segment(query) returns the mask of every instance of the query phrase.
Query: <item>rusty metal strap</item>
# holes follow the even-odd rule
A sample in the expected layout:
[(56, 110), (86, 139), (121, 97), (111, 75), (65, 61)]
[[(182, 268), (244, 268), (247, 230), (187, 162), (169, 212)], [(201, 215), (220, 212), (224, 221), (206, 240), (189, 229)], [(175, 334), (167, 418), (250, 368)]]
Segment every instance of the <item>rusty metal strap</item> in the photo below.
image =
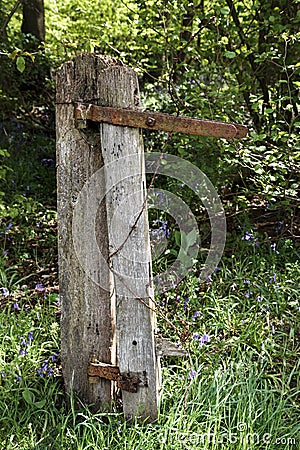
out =
[(141, 383), (147, 385), (145, 373), (141, 376), (134, 374), (121, 374), (119, 368), (116, 366), (104, 363), (99, 362), (97, 363), (90, 363), (88, 367), (88, 375), (91, 377), (98, 377), (108, 379), (106, 380), (116, 381), (119, 388), (128, 392), (136, 393), (138, 389), (138, 385)]
[(187, 117), (174, 116), (169, 114), (109, 107), (104, 107), (93, 105), (75, 104), (75, 118), (81, 120), (90, 120), (96, 122), (103, 122), (116, 125), (147, 129), (164, 131), (170, 133), (174, 132), (219, 138), (231, 139), (236, 138), (238, 139), (246, 137), (248, 131), (246, 126), (233, 123), (227, 123), (216, 121), (198, 119)]

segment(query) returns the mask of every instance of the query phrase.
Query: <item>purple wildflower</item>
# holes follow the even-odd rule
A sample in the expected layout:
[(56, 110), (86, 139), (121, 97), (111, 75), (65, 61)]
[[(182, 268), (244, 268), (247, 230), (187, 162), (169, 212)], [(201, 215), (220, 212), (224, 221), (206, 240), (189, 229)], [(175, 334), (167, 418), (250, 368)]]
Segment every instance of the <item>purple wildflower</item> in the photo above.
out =
[(193, 335), (193, 339), (196, 340), (200, 340), (200, 335), (198, 333), (194, 333)]
[(2, 293), (4, 297), (5, 297), (9, 296), (9, 292), (7, 288), (3, 287), (0, 288), (2, 291)]
[(189, 301), (189, 297), (187, 297), (184, 301), (184, 308), (183, 306), (184, 310), (187, 310), (188, 305)]
[(33, 340), (33, 332), (30, 331), (28, 334), (28, 345), (30, 345)]
[(188, 378), (190, 380), (192, 380), (196, 378), (198, 374), (197, 373), (194, 369), (191, 369), (189, 373)]
[(18, 311), (21, 309), (17, 302), (16, 301), (13, 305), (14, 309)]
[(40, 369), (39, 367), (37, 371), (37, 372), (40, 377), (43, 378), (47, 376), (52, 376), (54, 373), (53, 369), (49, 366), (49, 360), (45, 360), (41, 365)]
[(192, 321), (195, 321), (197, 317), (201, 316), (201, 312), (200, 311), (196, 311), (193, 315), (192, 317)]
[(205, 343), (209, 343), (210, 341), (210, 337), (206, 334), (205, 334), (201, 337), (200, 342), (200, 346), (203, 346)]
[(14, 224), (10, 222), (6, 227), (6, 232), (10, 232), (9, 231), (13, 225)]
[(252, 229), (251, 232), (248, 232), (248, 231), (244, 234), (246, 235), (242, 237), (242, 240), (250, 241), (254, 236), (253, 237)]
[(35, 287), (35, 291), (39, 291), (40, 292), (44, 291), (44, 288), (42, 284), (37, 284)]
[(18, 336), (21, 342), (20, 341), (20, 345), (26, 347), (27, 346), (27, 342), (26, 341), (23, 337), (19, 336)]
[(274, 273), (274, 275), (269, 279), (269, 283), (276, 283), (277, 279), (276, 273)]
[(60, 354), (52, 354), (51, 357), (51, 361), (54, 362), (56, 361), (59, 355)]
[(4, 256), (7, 256), (9, 252), (8, 250), (4, 250), (3, 253)]
[(245, 232), (245, 234), (242, 238), (242, 240), (244, 240), (248, 242), (248, 244), (249, 244), (253, 243), (254, 247), (258, 247), (259, 246), (258, 239), (259, 238), (255, 238), (255, 237), (252, 230), (249, 232), (250, 231)]

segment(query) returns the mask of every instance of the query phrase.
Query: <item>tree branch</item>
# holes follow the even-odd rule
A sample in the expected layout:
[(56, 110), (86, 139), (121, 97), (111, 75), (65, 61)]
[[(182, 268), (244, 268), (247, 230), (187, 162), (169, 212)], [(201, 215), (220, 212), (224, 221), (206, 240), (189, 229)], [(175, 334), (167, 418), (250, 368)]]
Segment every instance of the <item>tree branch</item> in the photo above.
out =
[(0, 33), (4, 33), (6, 29), (8, 24), (12, 18), (15, 13), (22, 2), (22, 0), (17, 0), (11, 11), (8, 15), (4, 21), (2, 26), (0, 30)]

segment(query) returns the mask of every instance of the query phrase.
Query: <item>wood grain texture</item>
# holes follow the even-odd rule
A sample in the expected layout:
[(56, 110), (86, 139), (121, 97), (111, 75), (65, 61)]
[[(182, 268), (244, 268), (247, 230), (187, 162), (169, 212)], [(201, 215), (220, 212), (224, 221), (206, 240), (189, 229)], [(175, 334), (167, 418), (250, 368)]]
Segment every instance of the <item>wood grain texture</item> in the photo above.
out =
[[(139, 417), (143, 419), (156, 420), (158, 411), (158, 374), (159, 366), (156, 360), (154, 341), (154, 330), (155, 324), (153, 312), (144, 305), (150, 303), (149, 294), (152, 294), (151, 285), (152, 272), (147, 212), (144, 204), (146, 193), (144, 166), (144, 155), (142, 137), (139, 129), (101, 124), (100, 129), (100, 136), (104, 151), (103, 156), (105, 167), (113, 165), (114, 169), (107, 172), (107, 186), (113, 186), (107, 195), (106, 200), (109, 234), (111, 261), (114, 277), (116, 300), (116, 317), (118, 366), (121, 374), (145, 374), (147, 383), (138, 387), (138, 393), (122, 391), (124, 413), (127, 418)], [(139, 107), (139, 90), (137, 76), (133, 70), (114, 70), (110, 75), (111, 84), (107, 80), (108, 90), (107, 94), (112, 107), (133, 108)], [(115, 164), (116, 159), (121, 162), (124, 158), (124, 164)], [(139, 220), (135, 223), (138, 216)]]
[[(122, 391), (124, 413), (127, 418), (138, 416), (144, 419), (155, 420), (157, 416), (159, 364), (156, 359), (154, 344), (155, 316), (146, 305), (150, 303), (152, 273), (147, 215), (147, 210), (143, 209), (146, 192), (145, 182), (142, 138), (139, 129), (102, 124), (82, 129), (75, 128), (74, 103), (81, 103), (132, 109), (139, 107), (139, 91), (137, 77), (134, 71), (111, 58), (90, 54), (77, 57), (74, 61), (63, 65), (57, 75), (57, 153), (60, 291), (62, 305), (61, 334), (61, 352), (64, 378), (67, 391), (73, 388), (85, 404), (93, 403), (96, 409), (111, 401), (111, 381), (99, 378), (99, 383), (89, 383), (88, 364), (94, 358), (104, 363), (117, 364), (122, 375), (144, 374), (146, 381), (135, 393)], [(78, 260), (72, 241), (72, 218), (77, 199), (85, 184), (103, 165), (105, 169), (104, 179), (96, 186), (107, 193), (97, 212), (96, 231), (97, 242), (103, 256), (112, 265), (105, 275), (110, 285), (108, 290), (102, 289), (97, 281), (97, 270), (93, 282)], [(82, 245), (86, 245), (85, 263), (93, 265), (96, 255), (87, 238), (88, 225), (85, 218), (89, 216), (88, 206), (83, 206), (76, 224), (82, 232)], [(117, 330), (115, 343), (115, 326)], [(117, 361), (115, 356), (117, 347)]]
[[(56, 110), (57, 134), (57, 183), (58, 205), (58, 236), (60, 295), (62, 305), (61, 328), (61, 356), (64, 381), (67, 392), (73, 389), (85, 404), (94, 404), (95, 410), (112, 401), (111, 381), (103, 380), (96, 384), (89, 383), (87, 370), (89, 362), (94, 357), (103, 362), (115, 363), (114, 325), (111, 318), (112, 302), (111, 294), (92, 281), (78, 260), (74, 249), (72, 237), (72, 221), (74, 208), (79, 194), (85, 183), (103, 164), (101, 144), (97, 130), (77, 130), (74, 115), (74, 102), (83, 99), (87, 101), (105, 98), (106, 86), (102, 81), (102, 73), (117, 64), (114, 60), (86, 55), (77, 57), (73, 62), (66, 62), (57, 73), (57, 106)], [(99, 222), (96, 231), (98, 243), (104, 256), (108, 259), (108, 234), (105, 204), (101, 204), (98, 211)], [(82, 215), (82, 223), (77, 224), (82, 230), (82, 238), (85, 242), (84, 222), (85, 212), (83, 208)], [(86, 254), (86, 258), (93, 258), (93, 255)]]

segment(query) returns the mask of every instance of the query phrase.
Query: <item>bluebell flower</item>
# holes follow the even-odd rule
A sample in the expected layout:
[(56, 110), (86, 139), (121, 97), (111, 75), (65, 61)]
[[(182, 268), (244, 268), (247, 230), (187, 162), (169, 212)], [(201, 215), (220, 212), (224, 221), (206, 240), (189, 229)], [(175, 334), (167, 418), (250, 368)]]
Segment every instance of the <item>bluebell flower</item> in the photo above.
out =
[(197, 373), (194, 369), (191, 369), (189, 373), (188, 378), (190, 380), (192, 380), (196, 378), (198, 374)]
[(52, 362), (55, 362), (57, 359), (59, 355), (60, 354), (55, 354), (51, 355), (51, 358)]
[(10, 222), (6, 227), (6, 232), (10, 232), (9, 231), (13, 225), (14, 224)]
[(184, 301), (184, 310), (187, 310), (188, 305), (189, 301), (189, 300), (188, 296)]
[(210, 337), (206, 334), (205, 334), (201, 337), (200, 341), (200, 345), (202, 346), (206, 343), (209, 343), (210, 341)]
[(249, 232), (250, 231), (245, 232), (245, 234), (242, 238), (242, 240), (244, 240), (248, 242), (248, 244), (252, 244), (251, 243), (255, 246), (253, 247), (257, 247), (259, 246), (258, 239), (259, 238), (255, 238), (255, 237), (252, 230)]
[(254, 236), (253, 235), (252, 229), (251, 232), (248, 232), (248, 231), (244, 234), (246, 235), (242, 237), (242, 240), (250, 241)]
[(8, 250), (4, 250), (3, 253), (4, 256), (7, 256), (9, 252)]
[(44, 288), (42, 284), (38, 284), (35, 286), (35, 290), (37, 291), (41, 291), (40, 292), (44, 291)]
[(192, 321), (195, 321), (197, 317), (198, 317), (202, 314), (201, 313), (200, 311), (196, 311), (193, 315), (192, 317)]
[(49, 366), (49, 362), (50, 361), (47, 360), (43, 361), (40, 368), (38, 368), (37, 372), (40, 377), (43, 378), (46, 376), (52, 376), (54, 373), (53, 368)]
[(269, 280), (270, 283), (276, 283), (277, 279), (276, 273), (274, 273), (274, 274)]
[(33, 332), (30, 331), (28, 334), (28, 344), (30, 345), (33, 340)]
[(0, 288), (2, 291), (2, 293), (4, 297), (5, 297), (9, 296), (9, 292), (7, 288), (3, 287)]
[(160, 238), (164, 237), (168, 239), (170, 236), (170, 232), (167, 226), (167, 221), (165, 221), (157, 219), (153, 221), (153, 224), (158, 225), (156, 224), (161, 224), (161, 226), (157, 229), (151, 231), (151, 235), (155, 237)]
[(194, 333), (193, 335), (193, 339), (196, 340), (200, 340), (200, 335), (198, 333)]
[(25, 339), (23, 338), (25, 337), (18, 336), (21, 342), (20, 341), (20, 345), (26, 347), (27, 345), (27, 343)]
[(17, 310), (17, 311), (21, 309), (16, 301), (13, 305), (14, 309)]
[(37, 372), (38, 374), (41, 378), (45, 377), (45, 374), (42, 368), (38, 368)]

